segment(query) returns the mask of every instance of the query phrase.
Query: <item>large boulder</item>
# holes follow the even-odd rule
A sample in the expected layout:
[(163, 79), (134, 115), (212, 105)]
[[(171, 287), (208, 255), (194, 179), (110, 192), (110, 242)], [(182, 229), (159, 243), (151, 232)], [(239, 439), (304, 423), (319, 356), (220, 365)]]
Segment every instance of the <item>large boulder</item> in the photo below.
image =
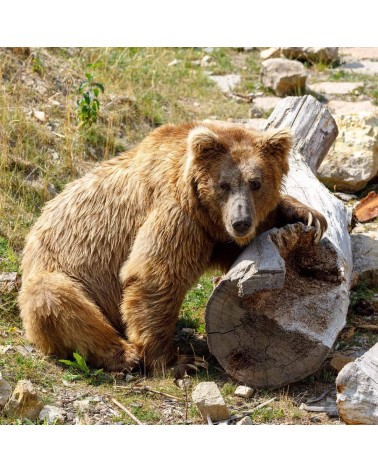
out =
[(274, 58), (262, 61), (260, 75), (263, 86), (273, 90), (276, 95), (281, 97), (292, 94), (297, 95), (305, 92), (307, 75), (305, 68), (300, 62), (287, 59)]
[(347, 191), (352, 192), (362, 190), (370, 180), (376, 176), (378, 171), (378, 118), (376, 114), (368, 113), (360, 113), (348, 115), (338, 115), (334, 116), (338, 125), (339, 131), (338, 136), (318, 170), (318, 177), (324, 184), (333, 189), (339, 191)]

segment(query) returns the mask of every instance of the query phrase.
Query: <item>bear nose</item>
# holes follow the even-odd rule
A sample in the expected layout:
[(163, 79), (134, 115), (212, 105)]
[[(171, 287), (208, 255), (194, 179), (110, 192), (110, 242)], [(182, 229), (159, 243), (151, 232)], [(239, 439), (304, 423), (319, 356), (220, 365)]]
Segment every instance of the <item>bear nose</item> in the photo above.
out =
[(232, 223), (232, 226), (235, 231), (239, 234), (244, 234), (248, 231), (251, 226), (252, 222), (251, 218), (245, 218), (243, 219), (237, 220)]

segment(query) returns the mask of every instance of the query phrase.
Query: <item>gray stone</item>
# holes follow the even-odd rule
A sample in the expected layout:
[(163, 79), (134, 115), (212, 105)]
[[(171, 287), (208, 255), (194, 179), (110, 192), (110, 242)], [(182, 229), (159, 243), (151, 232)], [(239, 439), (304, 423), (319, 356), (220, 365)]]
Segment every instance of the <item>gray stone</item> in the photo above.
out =
[(378, 286), (378, 231), (368, 231), (364, 233), (351, 234), (351, 240), (353, 259), (353, 266), (354, 278), (363, 283), (368, 287), (377, 288)]
[(338, 48), (336, 47), (319, 48), (309, 47), (289, 47), (287, 48), (281, 48), (282, 55), (290, 59), (300, 60), (307, 61), (311, 63), (316, 63), (331, 64), (338, 60)]
[(63, 424), (65, 420), (66, 414), (65, 410), (59, 408), (52, 405), (45, 405), (39, 414), (39, 419), (44, 422), (48, 424)]
[(318, 176), (320, 180), (331, 188), (338, 191), (347, 191), (351, 192), (363, 189), (370, 180), (376, 176), (378, 169), (378, 117), (373, 114), (361, 114), (342, 115), (334, 116), (336, 120), (339, 130), (338, 136), (318, 170)]
[(300, 62), (287, 59), (278, 59), (269, 59), (261, 63), (261, 81), (264, 86), (273, 90), (277, 95), (281, 97), (292, 94), (298, 94), (304, 91), (306, 86), (307, 73), (304, 67)]
[(33, 116), (39, 121), (43, 123), (46, 121), (46, 115), (43, 111), (33, 110)]
[(182, 333), (187, 335), (190, 336), (194, 335), (195, 331), (195, 329), (191, 328), (182, 328)]
[(339, 373), (336, 380), (337, 396), (337, 405), (340, 418), (347, 424), (365, 424), (378, 425), (378, 343), (355, 361), (346, 365)]
[(11, 394), (12, 390), (10, 384), (4, 379), (3, 378), (1, 372), (0, 375), (0, 409), (2, 409), (8, 401), (11, 396)]
[(367, 75), (371, 75), (375, 76), (378, 72), (378, 61), (360, 60), (362, 61), (355, 61), (344, 64), (335, 70), (342, 70), (347, 72)]
[(237, 396), (239, 396), (245, 398), (250, 398), (254, 395), (254, 391), (252, 388), (245, 386), (238, 386), (236, 389), (234, 394)]
[(9, 417), (14, 417), (33, 421), (38, 418), (38, 416), (44, 405), (31, 382), (28, 380), (19, 380), (13, 393), (7, 404), (5, 405), (4, 410), (5, 415)]
[(224, 400), (215, 382), (200, 382), (195, 388), (192, 393), (192, 399), (199, 410), (204, 421), (207, 421), (207, 417), (209, 416), (213, 422), (225, 420), (229, 418), (229, 412)]
[(241, 420), (237, 422), (237, 425), (253, 425), (253, 423), (250, 417), (248, 416), (245, 417), (241, 419)]
[(216, 83), (221, 90), (225, 93), (229, 92), (235, 88), (240, 82), (241, 80), (241, 76), (239, 75), (234, 74), (230, 74), (228, 75), (215, 75), (209, 76), (209, 80), (210, 79)]
[(363, 86), (363, 82), (340, 82), (334, 81), (336, 82), (321, 82), (310, 85), (309, 88), (312, 91), (320, 94), (333, 95), (347, 95), (352, 93), (357, 89)]

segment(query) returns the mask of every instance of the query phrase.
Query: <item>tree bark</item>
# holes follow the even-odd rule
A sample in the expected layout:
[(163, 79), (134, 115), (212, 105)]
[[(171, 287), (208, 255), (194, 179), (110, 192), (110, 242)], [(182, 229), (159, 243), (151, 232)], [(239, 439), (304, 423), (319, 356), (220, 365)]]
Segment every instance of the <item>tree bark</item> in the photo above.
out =
[(290, 127), (294, 135), (294, 144), (290, 159), (290, 171), (285, 183), (285, 192), (322, 213), (328, 220), (328, 229), (318, 246), (313, 243), (314, 228), (299, 223), (268, 231), (260, 235), (247, 247), (215, 288), (206, 308), (206, 326), (209, 349), (230, 376), (239, 381), (256, 388), (268, 388), (279, 387), (302, 379), (318, 370), (334, 343), (345, 322), (349, 301), (352, 265), (351, 245), (348, 230), (349, 216), (344, 205), (327, 190), (316, 178), (316, 171), (337, 135), (337, 126), (327, 109), (311, 96), (298, 97), (288, 97), (280, 102), (268, 120), (266, 128)]

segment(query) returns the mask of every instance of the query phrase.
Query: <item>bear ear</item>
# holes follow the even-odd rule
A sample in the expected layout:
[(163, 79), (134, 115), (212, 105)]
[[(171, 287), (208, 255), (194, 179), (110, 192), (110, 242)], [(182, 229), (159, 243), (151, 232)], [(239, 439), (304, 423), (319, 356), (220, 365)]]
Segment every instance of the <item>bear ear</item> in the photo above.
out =
[(274, 157), (284, 168), (288, 168), (288, 155), (292, 148), (293, 142), (293, 138), (292, 134), (290, 130), (286, 128), (282, 129), (274, 130), (266, 132), (263, 141), (262, 145), (264, 150), (270, 155)]
[(220, 142), (219, 138), (213, 131), (208, 128), (204, 126), (197, 126), (190, 131), (188, 135), (187, 142), (188, 158), (191, 164), (192, 163), (201, 159), (215, 157), (215, 156), (226, 152), (225, 146)]

